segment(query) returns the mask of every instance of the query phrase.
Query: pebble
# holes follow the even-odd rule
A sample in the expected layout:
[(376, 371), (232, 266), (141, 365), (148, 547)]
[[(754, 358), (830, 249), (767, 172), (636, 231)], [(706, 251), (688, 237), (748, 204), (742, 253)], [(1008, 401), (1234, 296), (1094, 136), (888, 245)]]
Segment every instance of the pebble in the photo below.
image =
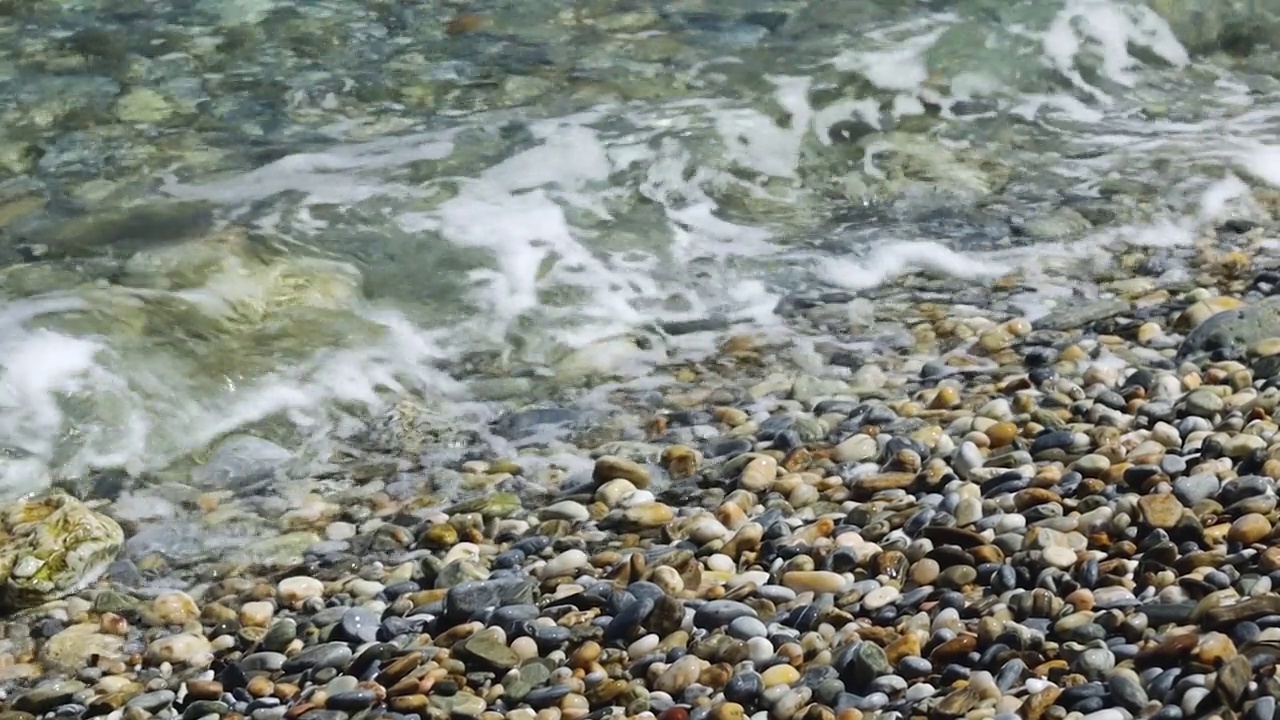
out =
[(571, 549), (565, 551), (545, 564), (542, 570), (542, 577), (556, 577), (570, 575), (581, 570), (586, 566), (589, 559), (585, 552), (577, 549)]
[(148, 661), (154, 663), (182, 664), (194, 667), (205, 667), (213, 662), (213, 648), (208, 639), (200, 635), (188, 632), (157, 638), (147, 646), (146, 655)]
[(290, 607), (298, 607), (307, 600), (322, 597), (324, 590), (323, 582), (314, 578), (305, 576), (294, 576), (280, 581), (277, 586), (277, 594), (281, 603)]

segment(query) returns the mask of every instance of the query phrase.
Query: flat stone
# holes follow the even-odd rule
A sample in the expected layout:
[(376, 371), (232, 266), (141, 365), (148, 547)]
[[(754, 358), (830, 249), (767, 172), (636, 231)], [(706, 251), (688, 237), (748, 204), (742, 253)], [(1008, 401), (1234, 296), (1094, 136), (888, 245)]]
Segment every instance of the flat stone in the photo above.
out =
[(496, 668), (507, 670), (515, 667), (520, 661), (519, 657), (506, 643), (502, 631), (496, 628), (487, 628), (476, 633), (462, 643), (461, 648), (466, 654), (482, 661)]
[(863, 608), (869, 611), (876, 611), (897, 601), (901, 594), (897, 588), (892, 586), (886, 585), (875, 589), (863, 596), (861, 604)]
[(852, 463), (865, 462), (875, 457), (880, 452), (876, 439), (868, 435), (859, 433), (849, 437), (832, 448), (832, 460), (843, 463)]
[(589, 558), (585, 552), (574, 547), (561, 553), (547, 562), (543, 567), (540, 574), (544, 578), (551, 578), (571, 575), (578, 572), (587, 565)]
[(329, 695), (326, 704), (326, 708), (348, 712), (357, 712), (373, 706), (378, 701), (378, 697), (373, 690), (365, 689), (354, 689)]
[(277, 592), (281, 603), (290, 606), (297, 606), (309, 599), (323, 596), (324, 587), (323, 583), (317, 579), (305, 576), (296, 576), (282, 579), (277, 586)]
[(100, 625), (96, 623), (82, 623), (69, 626), (47, 640), (41, 650), (41, 661), (50, 668), (70, 672), (74, 672), (89, 665), (89, 660), (95, 657), (106, 659), (117, 659), (123, 657), (124, 638), (100, 632)]
[(365, 643), (374, 642), (377, 638), (377, 633), (381, 625), (381, 615), (363, 607), (353, 607), (345, 611), (340, 622), (342, 633), (347, 639)]
[(842, 591), (849, 583), (843, 575), (829, 571), (818, 571), (792, 571), (784, 573), (781, 579), (782, 585), (798, 592), (834, 593)]
[(466, 619), (488, 608), (508, 604), (523, 604), (532, 601), (537, 581), (532, 578), (501, 578), (479, 581), (469, 581), (449, 588), (446, 598), (446, 616), (455, 619)]
[(15, 711), (40, 715), (50, 711), (54, 708), (71, 702), (74, 695), (86, 689), (85, 684), (79, 680), (69, 679), (54, 679), (43, 682), (35, 688), (19, 695), (14, 700), (13, 707)]
[(1246, 620), (1253, 620), (1270, 615), (1280, 614), (1280, 595), (1266, 595), (1244, 599), (1230, 605), (1215, 607), (1204, 612), (1201, 618), (1201, 623), (1206, 627), (1212, 629), (1227, 627)]
[(137, 708), (154, 713), (170, 706), (176, 699), (176, 693), (170, 690), (162, 689), (135, 696), (126, 703), (125, 708)]
[(1173, 492), (1186, 507), (1194, 507), (1197, 503), (1215, 496), (1219, 490), (1220, 482), (1213, 474), (1201, 473), (1195, 475), (1179, 478), (1173, 482)]
[(1251, 345), (1259, 341), (1280, 335), (1280, 299), (1273, 296), (1254, 304), (1218, 312), (1207, 318), (1188, 334), (1178, 350), (1177, 359), (1198, 360), (1206, 356), (1214, 349), (1234, 349), (1242, 353)]
[(1187, 394), (1183, 401), (1185, 410), (1188, 414), (1208, 418), (1213, 418), (1224, 410), (1225, 404), (1224, 399), (1216, 393), (1206, 389), (1201, 389)]
[(1176, 526), (1182, 517), (1184, 507), (1173, 494), (1159, 493), (1143, 496), (1137, 501), (1144, 522), (1153, 527), (1163, 529), (1170, 529)]
[(629, 481), (638, 488), (647, 488), (651, 482), (651, 476), (648, 470), (638, 463), (618, 456), (606, 455), (597, 459), (593, 470), (592, 478), (597, 485), (616, 479), (623, 479)]
[(590, 513), (582, 503), (566, 500), (547, 506), (539, 511), (539, 517), (543, 520), (564, 520), (572, 522), (584, 522), (590, 519)]
[(286, 674), (290, 674), (307, 670), (316, 670), (326, 668), (345, 668), (354, 655), (350, 646), (345, 643), (331, 642), (304, 649), (296, 655), (288, 658), (282, 665), (282, 669)]
[(695, 626), (702, 629), (710, 630), (726, 626), (738, 617), (747, 617), (758, 618), (757, 612), (746, 604), (732, 600), (713, 600), (704, 604), (695, 611), (693, 621)]

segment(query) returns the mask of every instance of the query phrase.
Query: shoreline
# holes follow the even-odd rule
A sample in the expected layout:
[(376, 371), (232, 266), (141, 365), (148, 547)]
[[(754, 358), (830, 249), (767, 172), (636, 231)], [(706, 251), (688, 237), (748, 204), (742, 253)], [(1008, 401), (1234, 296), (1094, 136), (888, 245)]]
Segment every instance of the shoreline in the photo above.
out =
[[(1280, 350), (1280, 318), (1268, 309), (1280, 275), (1255, 260), (1269, 231), (1209, 238), (1183, 253), (1195, 273), (1167, 289), (1140, 272), (1108, 281), (1120, 292), (1029, 321), (1011, 314), (999, 284), (982, 306), (920, 302), (907, 313), (892, 303), (933, 282), (909, 278), (875, 294), (870, 324), (855, 325), (846, 303), (801, 308), (796, 327), (843, 321), (874, 338), (863, 351), (769, 347), (742, 335), (727, 336), (708, 360), (665, 368), (668, 385), (613, 386), (608, 414), (542, 406), (506, 414), (488, 429), (509, 444), (486, 445), (463, 433), (448, 463), (417, 467), (405, 457), (369, 452), (337, 476), (312, 478), (303, 491), (177, 491), (169, 500), (200, 525), (232, 531), (213, 562), (171, 566), (163, 553), (138, 553), (137, 525), (123, 519), (132, 542), (104, 580), (72, 597), (0, 622), (0, 676), (6, 720), (35, 716), (324, 718), (482, 718), (486, 720), (576, 720), (621, 717), (672, 720), (857, 720), (883, 717), (1056, 720), (1237, 716), (1268, 720), (1274, 712), (1280, 626), (1277, 486), (1280, 470), (1275, 358)], [(233, 538), (255, 512), (280, 535), (247, 543)], [(893, 316), (899, 331), (876, 334), (880, 314)], [(530, 432), (543, 436), (521, 450), (510, 439)], [(1139, 263), (1158, 254), (1141, 248), (1122, 255)], [(451, 505), (439, 501), (460, 490), (475, 497)], [(165, 576), (181, 580), (181, 589), (161, 590)]]

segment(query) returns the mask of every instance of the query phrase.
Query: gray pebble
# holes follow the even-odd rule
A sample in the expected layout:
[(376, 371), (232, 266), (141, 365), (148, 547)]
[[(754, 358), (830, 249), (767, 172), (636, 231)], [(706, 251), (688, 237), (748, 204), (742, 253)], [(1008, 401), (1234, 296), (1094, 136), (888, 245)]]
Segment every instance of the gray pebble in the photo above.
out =
[(163, 689), (141, 694), (132, 698), (126, 703), (126, 707), (142, 709), (154, 713), (170, 706), (176, 699), (176, 695), (172, 690)]
[(767, 637), (769, 632), (767, 627), (763, 622), (756, 618), (747, 616), (742, 616), (734, 619), (727, 627), (727, 631), (730, 636), (743, 640), (746, 640), (757, 637)]
[(755, 610), (743, 603), (731, 600), (713, 600), (704, 604), (695, 611), (693, 621), (695, 626), (700, 629), (711, 630), (726, 626), (735, 619), (741, 617), (757, 618), (758, 616)]

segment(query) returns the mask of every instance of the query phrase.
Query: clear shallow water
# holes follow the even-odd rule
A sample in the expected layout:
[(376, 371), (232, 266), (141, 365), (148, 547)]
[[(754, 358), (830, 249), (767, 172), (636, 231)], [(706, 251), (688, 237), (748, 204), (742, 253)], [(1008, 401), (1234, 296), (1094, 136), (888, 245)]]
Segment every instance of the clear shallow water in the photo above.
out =
[(1247, 3), (1205, 5), (1224, 16), (1194, 16), (1182, 5), (1096, 0), (1005, 2), (695, 2), (478, 3), (463, 15), (439, 2), (292, 3), (248, 0), (145, 4), (85, 0), (6, 8), (0, 20), (0, 94), (4, 305), (0, 312), (0, 486), (13, 493), (102, 469), (159, 470), (238, 429), (251, 429), (293, 444), (342, 432), (350, 413), (378, 412), (388, 396), (414, 392), (446, 414), (497, 394), (510, 406), (532, 399), (511, 376), (578, 382), (597, 376), (645, 374), (655, 362), (705, 350), (726, 327), (783, 338), (819, 333), (776, 312), (782, 299), (839, 289), (868, 293), (907, 274), (945, 275), (978, 286), (1012, 272), (1031, 289), (1021, 304), (1033, 316), (1064, 298), (1099, 292), (1090, 282), (1122, 245), (1183, 247), (1222, 217), (1270, 218), (1269, 185), (1280, 184), (1276, 53), (1257, 43), (1279, 8)]

